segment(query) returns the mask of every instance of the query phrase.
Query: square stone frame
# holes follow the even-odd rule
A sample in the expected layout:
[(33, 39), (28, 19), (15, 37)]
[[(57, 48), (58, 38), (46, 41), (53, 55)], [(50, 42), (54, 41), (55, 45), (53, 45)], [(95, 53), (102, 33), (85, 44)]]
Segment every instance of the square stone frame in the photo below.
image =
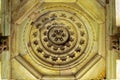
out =
[[(106, 63), (106, 79), (115, 79), (116, 77), (116, 55), (115, 53), (117, 52), (113, 52), (115, 51), (111, 49), (111, 44), (110, 46), (111, 40), (110, 42), (111, 36), (109, 35), (114, 35), (117, 29), (115, 26), (116, 26), (115, 23), (115, 0), (99, 0), (100, 4), (104, 6), (105, 4), (106, 12), (106, 43), (107, 47), (106, 45), (107, 50)], [(2, 79), (11, 79), (11, 61), (10, 63), (11, 58), (10, 47), (11, 49), (10, 45), (11, 45), (10, 37), (11, 23), (11, 19), (12, 15), (11, 17), (12, 12), (11, 8), (12, 4), (11, 5), (11, 0), (1, 0), (2, 10), (2, 15), (1, 28), (2, 36), (7, 36), (7, 37), (9, 41), (8, 40), (8, 45), (6, 45), (10, 48), (6, 49), (8, 50), (2, 51), (2, 57), (1, 62), (2, 70), (1, 68), (2, 72), (1, 70)], [(17, 21), (18, 22), (19, 22), (23, 19), (22, 18)], [(22, 17), (25, 17), (21, 15), (19, 15)], [(28, 11), (29, 13), (29, 10)]]

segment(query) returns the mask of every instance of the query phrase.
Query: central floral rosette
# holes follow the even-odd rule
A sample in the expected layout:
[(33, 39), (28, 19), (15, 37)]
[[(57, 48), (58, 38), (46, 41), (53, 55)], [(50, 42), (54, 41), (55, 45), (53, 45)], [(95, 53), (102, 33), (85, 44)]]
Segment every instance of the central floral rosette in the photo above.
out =
[(64, 45), (69, 39), (69, 34), (68, 30), (64, 27), (63, 26), (65, 25), (56, 25), (50, 29), (48, 33), (48, 37), (51, 41), (52, 42), (55, 44), (60, 45)]

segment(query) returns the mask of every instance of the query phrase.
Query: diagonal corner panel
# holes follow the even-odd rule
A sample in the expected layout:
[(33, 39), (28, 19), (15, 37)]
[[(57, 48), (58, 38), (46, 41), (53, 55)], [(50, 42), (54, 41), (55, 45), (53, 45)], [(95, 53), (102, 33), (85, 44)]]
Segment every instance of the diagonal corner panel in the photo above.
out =
[(13, 22), (18, 24), (22, 22), (25, 18), (27, 18), (30, 13), (34, 11), (37, 7), (37, 6), (42, 5), (40, 4), (44, 1), (40, 0), (27, 0), (26, 2), (21, 4), (21, 5), (18, 6), (18, 8), (15, 8), (17, 9), (13, 11), (13, 15), (12, 16)]
[[(105, 12), (104, 14), (105, 8), (100, 5), (97, 1), (98, 0), (86, 0), (88, 1), (82, 0), (78, 0), (77, 3), (85, 12), (91, 16), (91, 18), (92, 18), (99, 23), (104, 23), (105, 21), (104, 17), (105, 19)], [(88, 4), (89, 4), (89, 5), (88, 6)]]
[(29, 80), (32, 79), (33, 80), (38, 79), (33, 75), (22, 65), (15, 59), (11, 59), (13, 60), (10, 62), (12, 62), (12, 66), (14, 66), (10, 69), (12, 69), (11, 75), (12, 77), (10, 78), (20, 80), (26, 79)]
[[(84, 66), (89, 69), (85, 71), (87, 72), (83, 75), (80, 75), (86, 70), (84, 70), (80, 73), (79, 71), (76, 75), (76, 76), (78, 80), (92, 80), (90, 79), (101, 80), (105, 75), (105, 67), (104, 69), (105, 65), (105, 61), (104, 58), (100, 57), (101, 56), (96, 56), (96, 57), (93, 62), (92, 60), (91, 62), (87, 64), (89, 66)], [(90, 74), (94, 74), (94, 75), (90, 77)], [(99, 67), (98, 68), (98, 66), (99, 66)], [(99, 71), (99, 69), (100, 69), (100, 70)]]
[(36, 77), (36, 79), (41, 79), (42, 75), (34, 68), (33, 67), (33, 66), (22, 57), (20, 55), (15, 58), (23, 67), (24, 65), (24, 69), (25, 67), (32, 75)]

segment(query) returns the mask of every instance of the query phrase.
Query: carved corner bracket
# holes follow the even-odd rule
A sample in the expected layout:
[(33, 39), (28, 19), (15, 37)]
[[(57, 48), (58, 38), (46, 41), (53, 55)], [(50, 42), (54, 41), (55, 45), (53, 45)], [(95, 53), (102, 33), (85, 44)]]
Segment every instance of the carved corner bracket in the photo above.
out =
[(0, 34), (0, 53), (3, 53), (1, 52), (9, 49), (8, 46), (9, 48), (8, 41), (8, 37), (6, 36), (1, 36)]
[(111, 43), (110, 47), (111, 45), (111, 50), (113, 50), (118, 53), (118, 58), (120, 58), (120, 28), (116, 29), (118, 30), (116, 34), (112, 35), (111, 34), (110, 42), (111, 40), (110, 45)]
[(106, 0), (106, 4), (109, 4), (109, 0)]
[(116, 34), (111, 36), (111, 49), (119, 50), (119, 43), (120, 33), (118, 33)]

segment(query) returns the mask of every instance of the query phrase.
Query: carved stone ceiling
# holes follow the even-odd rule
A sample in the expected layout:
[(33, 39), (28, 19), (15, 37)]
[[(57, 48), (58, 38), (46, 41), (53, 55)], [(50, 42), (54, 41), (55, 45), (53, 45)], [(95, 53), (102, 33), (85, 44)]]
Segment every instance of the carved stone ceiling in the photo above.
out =
[[(32, 74), (33, 77), (46, 80), (53, 80), (60, 79), (71, 80), (78, 79), (76, 80), (87, 79), (100, 79), (104, 78), (105, 74), (105, 50), (104, 45), (105, 37), (100, 34), (104, 34), (105, 24), (105, 13), (104, 15), (105, 10), (103, 6), (102, 6), (95, 0), (90, 1), (88, 0), (87, 1), (83, 0), (72, 0), (68, 1), (64, 0), (54, 0), (56, 1), (48, 0), (43, 1), (37, 0), (29, 0), (31, 1), (21, 2), (17, 7), (19, 8), (14, 8), (13, 11), (12, 19), (13, 23), (13, 35), (12, 42), (13, 40), (12, 53), (13, 51), (12, 58), (13, 56), (12, 65), (12, 78), (18, 79), (22, 79), (21, 77), (23, 73), (24, 75), (23, 76), (29, 79), (25, 73), (22, 71), (20, 71), (20, 68), (25, 68), (26, 73)], [(20, 75), (17, 71), (21, 72), (22, 73), (20, 77)], [(90, 74), (95, 72), (94, 76)], [(19, 6), (22, 5), (24, 6)]]

